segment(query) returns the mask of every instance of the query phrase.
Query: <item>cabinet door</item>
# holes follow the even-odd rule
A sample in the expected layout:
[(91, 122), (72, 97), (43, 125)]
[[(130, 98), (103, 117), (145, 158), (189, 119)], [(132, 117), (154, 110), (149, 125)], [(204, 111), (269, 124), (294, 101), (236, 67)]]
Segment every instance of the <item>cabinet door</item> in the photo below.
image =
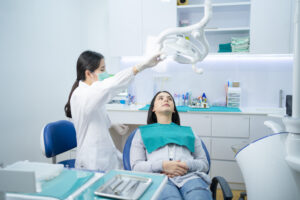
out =
[(291, 53), (292, 51), (290, 44), (290, 34), (292, 23), (291, 9), (295, 9), (291, 5), (292, 0), (276, 0), (278, 1), (270, 0), (251, 0), (251, 9), (250, 28), (251, 26), (250, 35), (251, 40), (250, 43), (250, 49), (251, 53)]
[(189, 113), (180, 113), (181, 125), (186, 126), (191, 126), (193, 130), (197, 135), (202, 136), (211, 136), (211, 117), (210, 115), (206, 115)]
[(244, 182), (241, 171), (240, 170), (237, 163), (233, 161), (224, 161), (212, 160), (211, 165), (211, 177), (220, 176), (224, 177), (225, 178), (227, 182), (232, 183), (244, 183)]
[(213, 159), (226, 160), (230, 160), (234, 161), (236, 153), (232, 150), (232, 146), (234, 145), (237, 147), (242, 147), (248, 144), (248, 139), (237, 139), (229, 138), (231, 139), (221, 138), (213, 138), (211, 141), (211, 158)]
[(176, 26), (176, 5), (177, 1), (175, 0), (164, 1), (160, 0), (143, 0), (142, 3), (142, 39), (143, 53), (145, 53), (147, 44), (148, 38), (152, 37), (156, 37), (163, 31), (168, 28), (175, 28)]
[(231, 137), (235, 137), (248, 138), (249, 136), (249, 116), (247, 115), (213, 115), (212, 118), (212, 136)]
[(142, 49), (142, 1), (138, 0), (132, 0), (128, 1), (120, 0), (109, 0), (109, 19), (108, 23), (109, 31), (109, 42), (110, 56), (134, 56), (141, 55)]
[(141, 125), (146, 125), (147, 119), (147, 112), (144, 111), (140, 112), (128, 111), (108, 110), (108, 114), (111, 121), (113, 123), (131, 124), (136, 125), (136, 124)]
[(110, 56), (140, 56), (144, 54), (144, 50), (146, 47), (148, 36), (157, 36), (159, 33), (167, 28), (176, 27), (176, 1), (174, 0), (167, 1), (155, 0), (132, 0), (128, 1), (120, 0), (109, 0), (109, 24)]

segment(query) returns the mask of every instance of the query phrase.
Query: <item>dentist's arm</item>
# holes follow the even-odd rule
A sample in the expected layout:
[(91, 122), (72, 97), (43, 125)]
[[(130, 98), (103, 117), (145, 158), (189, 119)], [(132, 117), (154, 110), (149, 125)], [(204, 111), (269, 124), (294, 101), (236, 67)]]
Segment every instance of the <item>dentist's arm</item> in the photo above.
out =
[(132, 69), (128, 68), (121, 71), (116, 74), (112, 77), (106, 79), (102, 81), (97, 81), (92, 84), (89, 91), (87, 92), (86, 97), (86, 103), (87, 107), (86, 109), (86, 113), (89, 113), (93, 111), (95, 107), (99, 106), (104, 105), (110, 101), (113, 97), (119, 93), (128, 86), (133, 79), (136, 74), (144, 69), (152, 67), (156, 65), (161, 61), (163, 60), (161, 57), (161, 53), (158, 53), (154, 55), (147, 59), (143, 62), (133, 67)]
[(159, 62), (165, 59), (165, 55), (164, 55), (161, 53), (157, 53), (153, 55), (147, 59), (143, 62), (133, 67), (134, 76), (135, 75), (139, 72), (140, 72), (145, 69), (148, 68), (156, 66)]

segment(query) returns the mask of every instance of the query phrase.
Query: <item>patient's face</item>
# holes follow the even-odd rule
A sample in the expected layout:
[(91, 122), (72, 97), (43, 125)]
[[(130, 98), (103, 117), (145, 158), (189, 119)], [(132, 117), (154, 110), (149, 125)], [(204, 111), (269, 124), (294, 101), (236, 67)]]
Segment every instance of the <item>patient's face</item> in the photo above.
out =
[(155, 99), (153, 110), (153, 112), (159, 113), (166, 113), (164, 112), (173, 113), (174, 111), (174, 105), (173, 98), (167, 93), (163, 92), (159, 94), (158, 94)]

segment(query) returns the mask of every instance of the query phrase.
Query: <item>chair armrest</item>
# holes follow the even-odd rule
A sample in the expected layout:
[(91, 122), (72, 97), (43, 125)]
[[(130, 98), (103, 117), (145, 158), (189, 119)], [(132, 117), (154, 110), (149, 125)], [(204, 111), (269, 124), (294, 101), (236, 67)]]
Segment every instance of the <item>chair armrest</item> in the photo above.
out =
[(220, 176), (217, 176), (213, 178), (212, 181), (210, 188), (211, 191), (213, 196), (213, 200), (216, 200), (217, 187), (218, 183), (220, 184), (224, 199), (225, 200), (232, 200), (233, 196), (233, 195), (228, 183), (227, 182), (224, 178)]

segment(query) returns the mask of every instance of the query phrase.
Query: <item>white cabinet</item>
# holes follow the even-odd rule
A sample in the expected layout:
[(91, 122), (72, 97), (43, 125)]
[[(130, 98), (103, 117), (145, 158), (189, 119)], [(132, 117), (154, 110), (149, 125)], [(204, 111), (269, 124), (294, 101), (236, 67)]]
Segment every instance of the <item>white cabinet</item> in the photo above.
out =
[(232, 145), (242, 144), (246, 144), (250, 141), (247, 139), (240, 139), (232, 138), (228, 139), (220, 138), (213, 138), (211, 142), (212, 151), (211, 152), (211, 159), (228, 160), (236, 161), (235, 160), (235, 154), (232, 149)]
[(162, 31), (167, 28), (176, 26), (176, 1), (174, 0), (167, 1), (155, 0), (133, 0), (129, 1), (117, 0), (109, 0), (109, 40), (110, 56), (138, 56), (143, 55), (145, 49), (148, 36), (157, 36)]
[(211, 116), (206, 114), (202, 115), (200, 115), (196, 113), (180, 113), (181, 119), (181, 125), (186, 126), (191, 126), (193, 130), (197, 135), (202, 136), (211, 136)]
[[(213, 15), (207, 26), (205, 31), (207, 39), (210, 45), (210, 53), (218, 52), (219, 44), (230, 43), (232, 37), (242, 37), (249, 36), (250, 24), (250, 9), (251, 5), (250, 0), (212, 0), (212, 7)], [(201, 20), (204, 14), (204, 7), (203, 2), (205, 1), (190, 0), (189, 5), (177, 6), (177, 25), (179, 26), (195, 24)], [(187, 23), (189, 24), (182, 24)]]
[(291, 6), (292, 0), (255, 0), (251, 0), (251, 26), (250, 34), (251, 42), (250, 49), (251, 53), (291, 53), (292, 51), (291, 43), (290, 41), (294, 38), (291, 38), (291, 32), (293, 24), (292, 21), (293, 21), (292, 10), (290, 10), (295, 8)]
[[(210, 52), (214, 53), (218, 51), (218, 45), (230, 42), (232, 37), (239, 37), (250, 36), (250, 53), (277, 54), (281, 54), (292, 53), (293, 49), (293, 16), (295, 7), (292, 0), (212, 0), (213, 14), (211, 21), (208, 24), (206, 28), (206, 36), (210, 45)], [(198, 22), (203, 16), (204, 11), (203, 0), (190, 0), (188, 5), (177, 6), (177, 25), (180, 26), (182, 21), (186, 23), (188, 20), (189, 25)]]
[(147, 114), (149, 114), (145, 111), (124, 111), (110, 110), (109, 112), (108, 110), (109, 117), (112, 123), (117, 123), (134, 125), (137, 124), (142, 125), (146, 125), (147, 119)]
[(249, 116), (247, 115), (233, 115), (227, 114), (229, 115), (214, 115), (212, 118), (212, 136), (227, 137), (235, 137), (248, 138), (249, 136)]
[(146, 50), (146, 45), (149, 37), (156, 37), (164, 30), (168, 28), (172, 28), (176, 27), (176, 0), (165, 1), (159, 0), (143, 0), (142, 3), (142, 44), (143, 54)]
[[(211, 177), (217, 176), (221, 176), (225, 178), (227, 182), (228, 182), (231, 184), (240, 183), (244, 183), (242, 174), (239, 167), (237, 163), (233, 161), (226, 161), (212, 160), (211, 163), (211, 173), (210, 171)], [(235, 188), (231, 185), (231, 189), (238, 189), (240, 188)]]

